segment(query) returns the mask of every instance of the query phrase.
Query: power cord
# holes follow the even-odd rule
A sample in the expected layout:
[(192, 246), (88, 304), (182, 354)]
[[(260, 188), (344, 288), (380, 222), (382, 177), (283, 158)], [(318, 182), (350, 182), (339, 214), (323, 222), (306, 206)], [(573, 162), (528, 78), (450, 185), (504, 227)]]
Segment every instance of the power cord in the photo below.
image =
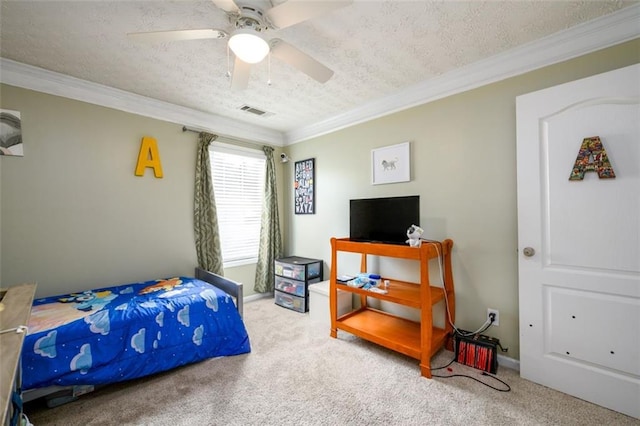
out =
[(9, 332), (14, 332), (18, 334), (24, 334), (28, 333), (28, 327), (24, 325), (19, 325), (19, 326), (12, 328), (0, 330), (0, 334), (11, 333)]
[(470, 375), (461, 374), (441, 375), (432, 374), (432, 377), (443, 378), (451, 378), (458, 377), (469, 378), (490, 388), (500, 392), (511, 392), (511, 387), (504, 381), (495, 376), (483, 371), (480, 375), (488, 377), (497, 381), (504, 385), (507, 388), (499, 388)]
[[(428, 243), (433, 245), (437, 253), (438, 263), (441, 283), (444, 295), (448, 321), (457, 334), (466, 337), (481, 333), (485, 331), (492, 326), (495, 321), (495, 314), (489, 316), (489, 318), (478, 330), (471, 332), (464, 332), (457, 328), (453, 322), (451, 316), (448, 297), (445, 283), (443, 263), (443, 257), (444, 249), (441, 241), (422, 239)], [(484, 371), (480, 374), (495, 380), (502, 384), (507, 388), (499, 388), (470, 375), (462, 374), (440, 375), (432, 373), (432, 377), (443, 378), (463, 377), (471, 379), (499, 392), (508, 392), (512, 389), (507, 383), (495, 376)], [(447, 364), (440, 367), (432, 368), (431, 371), (435, 371), (447, 368), (451, 371), (453, 370), (448, 367), (456, 361), (455, 357)], [(501, 349), (504, 353), (505, 349), (498, 343)]]
[(422, 238), (420, 239), (434, 246), (438, 256), (437, 255), (438, 262), (440, 279), (444, 295), (447, 314), (447, 319), (449, 323), (455, 331), (457, 333), (461, 336), (468, 337), (485, 331), (490, 328), (495, 320), (495, 316), (482, 324), (478, 330), (471, 332), (465, 332), (458, 329), (453, 322), (451, 316), (447, 291), (446, 290), (444, 275), (443, 260), (444, 249), (441, 241), (426, 239)]
[[(503, 384), (506, 388), (502, 389), (496, 387), (477, 378), (470, 375), (455, 373), (456, 374), (446, 375), (432, 374), (432, 377), (441, 378), (448, 378), (459, 377), (468, 378), (476, 381), (488, 387), (497, 391), (504, 392), (509, 392), (511, 389), (510, 385), (496, 376), (483, 371), (481, 374), (482, 376), (486, 376), (495, 380)], [(456, 361), (455, 356), (450, 362), (443, 366), (431, 368), (432, 373), (434, 371), (441, 370), (446, 368), (450, 371), (454, 371), (449, 367)]]
[(455, 356), (450, 362), (443, 366), (435, 368), (431, 368), (431, 371), (434, 371), (443, 369), (448, 367), (456, 361)]

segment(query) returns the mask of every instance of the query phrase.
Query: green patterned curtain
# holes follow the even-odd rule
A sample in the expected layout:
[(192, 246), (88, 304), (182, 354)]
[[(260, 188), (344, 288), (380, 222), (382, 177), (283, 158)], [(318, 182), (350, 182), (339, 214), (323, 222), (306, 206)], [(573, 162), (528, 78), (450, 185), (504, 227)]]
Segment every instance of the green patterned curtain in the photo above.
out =
[(201, 132), (199, 135), (196, 164), (194, 200), (194, 226), (197, 257), (199, 267), (223, 276), (223, 264), (220, 240), (211, 173), (209, 147), (212, 142), (217, 139), (217, 135)]
[(277, 201), (277, 194), (275, 168), (275, 164), (273, 154), (274, 149), (267, 146), (262, 147), (266, 157), (266, 168), (265, 191), (261, 221), (260, 242), (255, 280), (254, 291), (261, 293), (272, 292), (274, 289), (274, 262), (276, 258), (282, 257), (282, 239), (281, 235)]

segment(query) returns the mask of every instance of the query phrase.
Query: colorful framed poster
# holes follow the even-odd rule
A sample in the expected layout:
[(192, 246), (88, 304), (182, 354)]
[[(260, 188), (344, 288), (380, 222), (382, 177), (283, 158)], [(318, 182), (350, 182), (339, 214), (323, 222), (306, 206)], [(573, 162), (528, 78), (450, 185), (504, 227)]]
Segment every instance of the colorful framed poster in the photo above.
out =
[(315, 214), (315, 158), (295, 162), (294, 175), (294, 210), (295, 214)]

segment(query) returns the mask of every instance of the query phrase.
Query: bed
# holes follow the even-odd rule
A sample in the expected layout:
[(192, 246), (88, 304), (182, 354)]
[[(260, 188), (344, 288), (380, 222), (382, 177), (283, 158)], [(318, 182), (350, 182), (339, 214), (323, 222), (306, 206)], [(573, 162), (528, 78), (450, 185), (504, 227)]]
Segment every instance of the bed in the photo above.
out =
[(128, 284), (34, 300), (22, 353), (22, 382), (25, 402), (64, 389), (73, 389), (72, 397), (96, 386), (134, 379), (213, 357), (231, 356), (250, 352), (250, 342), (242, 317), (242, 285), (197, 267), (195, 277), (179, 277)]

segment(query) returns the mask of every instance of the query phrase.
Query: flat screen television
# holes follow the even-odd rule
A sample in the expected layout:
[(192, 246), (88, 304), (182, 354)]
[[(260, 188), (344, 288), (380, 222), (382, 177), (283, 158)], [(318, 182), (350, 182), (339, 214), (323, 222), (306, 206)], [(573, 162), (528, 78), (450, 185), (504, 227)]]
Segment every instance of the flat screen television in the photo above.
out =
[(406, 230), (412, 225), (419, 225), (420, 216), (419, 201), (419, 196), (407, 196), (380, 198), (358, 199), (350, 199), (350, 237), (351, 241), (388, 243), (393, 244), (405, 244), (407, 239)]

